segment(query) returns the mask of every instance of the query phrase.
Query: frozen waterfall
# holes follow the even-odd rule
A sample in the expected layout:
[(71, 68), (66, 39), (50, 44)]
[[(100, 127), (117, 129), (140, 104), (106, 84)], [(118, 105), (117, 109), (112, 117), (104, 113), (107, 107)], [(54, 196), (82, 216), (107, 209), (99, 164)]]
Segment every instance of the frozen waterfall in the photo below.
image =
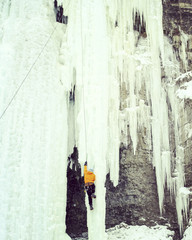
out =
[[(79, 0), (60, 0), (57, 4), (63, 4), (64, 10), (69, 19), (68, 26), (56, 22), (53, 1), (43, 0), (7, 0), (0, 3), (0, 154), (0, 197), (1, 201), (0, 210), (0, 239), (5, 240), (10, 239), (63, 240), (69, 238), (66, 232), (65, 220), (66, 212), (66, 180), (67, 158), (72, 153), (74, 145), (78, 148), (79, 160), (83, 169), (84, 161), (88, 160), (88, 167), (94, 168), (96, 176), (96, 193), (97, 197), (94, 203), (94, 211), (87, 210), (88, 227), (90, 240), (106, 239), (105, 226), (105, 186), (106, 174), (110, 172), (110, 178), (114, 185), (118, 185), (119, 175), (119, 148), (120, 142), (127, 144), (128, 134), (131, 138), (133, 151), (137, 153), (138, 141), (138, 133), (141, 129), (145, 129), (145, 136), (152, 153), (149, 158), (152, 162), (156, 172), (160, 212), (163, 211), (164, 190), (166, 186), (170, 191), (170, 195), (176, 199), (177, 214), (181, 232), (184, 218), (188, 210), (188, 196), (185, 192), (185, 184), (183, 164), (184, 156), (184, 151), (180, 143), (180, 120), (178, 114), (182, 107), (176, 95), (175, 81), (180, 74), (179, 65), (168, 39), (163, 35), (162, 18), (162, 0), (121, 0)], [(175, 156), (173, 156), (169, 137), (170, 133), (169, 114), (173, 119), (175, 142)], [(75, 104), (71, 105), (69, 92), (74, 90), (75, 98)], [(182, 51), (183, 61), (185, 65), (185, 37), (183, 37)], [(165, 71), (166, 79), (162, 80), (162, 71)], [(167, 99), (169, 99), (171, 111), (168, 106)], [(120, 89), (126, 93), (122, 96)]]

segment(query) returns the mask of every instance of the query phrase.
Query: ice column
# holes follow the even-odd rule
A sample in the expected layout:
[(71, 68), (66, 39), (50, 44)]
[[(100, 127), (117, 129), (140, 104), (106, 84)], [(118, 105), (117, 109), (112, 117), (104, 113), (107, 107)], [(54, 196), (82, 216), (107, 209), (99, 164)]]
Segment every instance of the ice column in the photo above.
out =
[[(86, 1), (82, 0), (80, 1), (71, 1), (69, 16), (69, 23), (67, 31), (67, 36), (69, 59), (69, 64), (67, 64), (67, 68), (70, 73), (70, 77), (72, 77), (72, 69), (75, 69), (76, 73), (75, 108), (76, 124), (75, 122), (76, 134), (76, 142), (79, 153), (79, 160), (82, 164), (82, 169), (86, 159), (88, 162), (88, 168), (94, 168), (96, 176), (96, 193), (97, 197), (94, 201), (94, 211), (91, 212), (87, 202), (89, 239), (105, 239), (105, 182), (107, 170), (113, 167), (114, 164), (107, 163), (107, 151), (108, 137), (118, 131), (115, 127), (108, 136), (108, 122), (112, 127), (112, 116), (117, 121), (118, 116), (117, 111), (108, 118), (108, 114), (111, 114), (109, 107), (117, 109), (117, 105), (113, 106), (111, 97), (114, 92), (112, 88), (116, 87), (115, 83), (110, 86), (111, 95), (109, 98), (108, 55), (108, 41), (106, 25), (106, 16), (104, 2), (100, 0), (96, 0)], [(117, 182), (116, 173), (113, 179)], [(117, 152), (114, 156), (117, 157)], [(119, 142), (116, 139), (114, 141)]]

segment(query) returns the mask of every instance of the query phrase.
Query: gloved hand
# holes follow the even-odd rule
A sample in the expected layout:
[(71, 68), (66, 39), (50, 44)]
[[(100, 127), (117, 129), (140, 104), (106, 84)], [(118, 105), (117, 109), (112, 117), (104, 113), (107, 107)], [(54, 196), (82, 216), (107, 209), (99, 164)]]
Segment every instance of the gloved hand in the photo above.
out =
[(84, 166), (87, 166), (87, 160), (84, 164)]

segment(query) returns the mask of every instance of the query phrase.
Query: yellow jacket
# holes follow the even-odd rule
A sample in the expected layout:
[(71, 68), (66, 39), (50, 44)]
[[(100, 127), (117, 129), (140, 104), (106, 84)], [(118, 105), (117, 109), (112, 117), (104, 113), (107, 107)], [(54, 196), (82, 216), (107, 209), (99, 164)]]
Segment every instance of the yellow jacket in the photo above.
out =
[(87, 170), (87, 166), (85, 164), (84, 169), (84, 180), (85, 184), (88, 183), (94, 183), (94, 182), (96, 178), (94, 173), (92, 172)]

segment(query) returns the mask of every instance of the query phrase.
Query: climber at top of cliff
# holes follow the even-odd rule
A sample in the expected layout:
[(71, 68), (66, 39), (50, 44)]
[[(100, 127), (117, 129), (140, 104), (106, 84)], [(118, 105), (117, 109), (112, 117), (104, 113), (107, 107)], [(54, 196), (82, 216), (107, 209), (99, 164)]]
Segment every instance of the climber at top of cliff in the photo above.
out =
[(85, 189), (87, 193), (90, 207), (90, 210), (93, 210), (93, 205), (92, 198), (96, 198), (95, 191), (95, 184), (94, 184), (96, 177), (94, 173), (93, 174), (93, 169), (91, 169), (87, 170), (87, 160), (84, 165), (84, 175)]

